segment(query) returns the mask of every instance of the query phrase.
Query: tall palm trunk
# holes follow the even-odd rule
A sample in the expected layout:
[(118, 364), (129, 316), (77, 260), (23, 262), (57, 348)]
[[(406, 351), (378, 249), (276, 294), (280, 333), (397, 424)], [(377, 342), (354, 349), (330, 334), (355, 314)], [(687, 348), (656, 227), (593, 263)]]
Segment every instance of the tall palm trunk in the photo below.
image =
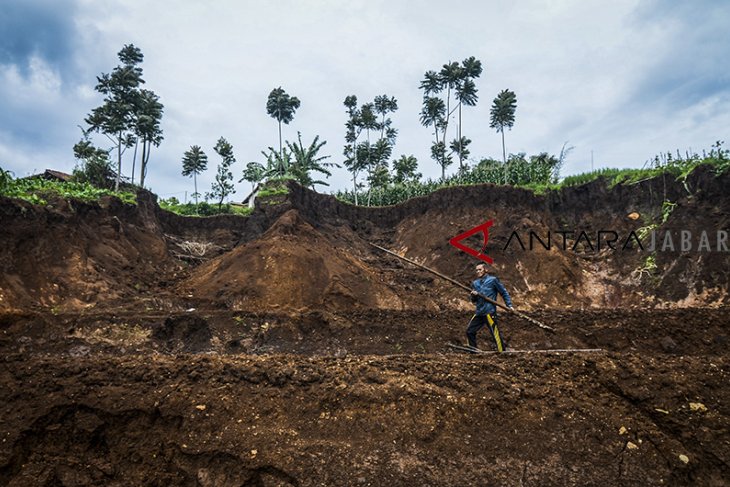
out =
[(461, 112), (462, 104), (460, 101), (459, 106), (459, 119), (458, 128), (459, 150), (459, 156), (460, 170), (464, 171), (463, 170), (463, 159), (462, 150), (463, 150), (462, 143), (462, 116)]
[[(146, 174), (146, 170), (147, 162), (149, 157), (148, 150), (148, 144), (146, 140), (147, 139), (143, 139), (143, 147), (140, 168), (140, 187), (144, 188), (144, 181)], [(151, 151), (151, 146), (150, 149)]]
[(137, 139), (135, 143), (135, 145), (133, 157), (133, 162), (131, 174), (132, 179), (131, 180), (132, 185), (134, 185), (134, 179), (136, 164), (136, 160), (138, 149), (138, 143), (139, 139)]
[(507, 184), (508, 180), (507, 164), (506, 157), (505, 143), (504, 134), (504, 130), (503, 127), (501, 131), (503, 150), (504, 174), (505, 180), (505, 184)]
[(353, 174), (353, 178), (354, 198), (354, 203), (357, 207), (358, 204), (358, 200), (357, 187), (356, 178), (357, 176), (354, 172)]
[[(368, 127), (367, 132), (367, 136), (368, 158), (368, 174), (371, 181), (372, 181), (372, 173), (371, 157), (370, 134), (370, 130)], [(371, 202), (371, 190), (372, 182), (368, 185), (367, 202), (367, 206), (370, 206)]]
[(503, 127), (500, 131), (502, 140), (503, 152), (503, 161), (506, 165), (506, 156), (505, 145), (504, 132)]
[(119, 190), (120, 179), (121, 175), (121, 150), (122, 138), (122, 134), (120, 131), (118, 138), (117, 142), (118, 142), (117, 146), (118, 152), (118, 162), (117, 173), (115, 183), (115, 191)]
[(446, 141), (446, 137), (450, 116), (450, 94), (451, 86), (449, 85), (447, 86), (446, 105), (446, 116), (443, 133), (443, 140), (444, 146)]
[[(194, 193), (196, 205), (197, 208), (198, 204), (198, 198), (197, 185), (197, 181), (196, 177), (197, 173), (195, 172), (193, 172), (194, 178)], [(197, 209), (196, 207), (196, 211), (197, 213)]]
[(282, 137), (281, 124), (281, 120), (279, 120), (278, 127), (279, 134), (280, 150), (280, 160), (283, 160), (283, 154)]
[[(352, 147), (353, 163), (353, 168), (357, 168), (359, 164), (359, 160), (357, 152), (357, 141), (361, 132), (356, 132)], [(355, 203), (356, 207), (358, 204), (357, 185), (356, 180), (358, 171), (353, 170), (353, 183)]]

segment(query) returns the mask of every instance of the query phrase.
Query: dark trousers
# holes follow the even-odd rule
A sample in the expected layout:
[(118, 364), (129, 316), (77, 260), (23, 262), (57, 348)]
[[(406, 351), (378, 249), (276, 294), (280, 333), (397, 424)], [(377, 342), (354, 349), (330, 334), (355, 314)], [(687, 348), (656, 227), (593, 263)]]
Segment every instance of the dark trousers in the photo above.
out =
[(502, 352), (507, 348), (501, 336), (497, 326), (497, 316), (495, 312), (491, 314), (483, 315), (474, 315), (470, 321), (466, 331), (468, 342), (471, 347), (477, 348), (476, 336), (479, 331), (486, 326), (489, 328), (496, 345), (497, 351)]

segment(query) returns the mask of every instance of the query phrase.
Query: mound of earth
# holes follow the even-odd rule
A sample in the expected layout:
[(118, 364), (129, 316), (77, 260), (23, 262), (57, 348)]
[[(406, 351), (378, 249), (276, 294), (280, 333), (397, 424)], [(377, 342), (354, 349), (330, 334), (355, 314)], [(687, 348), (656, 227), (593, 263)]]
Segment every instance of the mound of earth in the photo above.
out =
[[(182, 284), (183, 289), (201, 298), (225, 303), (228, 308), (236, 310), (292, 310), (315, 309), (344, 311), (356, 307), (402, 310), (405, 306), (395, 290), (382, 281), (378, 270), (352, 255), (347, 248), (339, 247), (327, 233), (318, 230), (304, 220), (296, 209), (290, 209), (275, 221), (273, 225), (258, 238), (200, 266)], [(341, 232), (350, 233), (345, 228)]]

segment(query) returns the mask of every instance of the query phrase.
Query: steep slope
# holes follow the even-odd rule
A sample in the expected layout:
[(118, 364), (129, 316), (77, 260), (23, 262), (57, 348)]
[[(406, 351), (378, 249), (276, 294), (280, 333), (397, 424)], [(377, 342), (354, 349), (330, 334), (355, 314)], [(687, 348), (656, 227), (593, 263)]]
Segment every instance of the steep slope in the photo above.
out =
[[(349, 309), (420, 310), (464, 309), (470, 307), (464, 292), (367, 245), (375, 242), (468, 284), (477, 260), (448, 244), (451, 238), (479, 224), (492, 221), (485, 253), (495, 260), (491, 270), (500, 277), (523, 309), (538, 307), (698, 306), (728, 303), (730, 256), (727, 234), (730, 229), (730, 174), (716, 177), (709, 168), (700, 167), (683, 183), (662, 178), (611, 187), (601, 180), (541, 196), (516, 188), (488, 185), (449, 188), (393, 207), (370, 208), (354, 207), (290, 183), (288, 196), (262, 201), (250, 217), (185, 218), (160, 210), (149, 193), (140, 193), (138, 205), (125, 205), (112, 197), (95, 204), (59, 200), (45, 207), (4, 199), (0, 201), (0, 309), (114, 307), (132, 298), (148, 307), (169, 309), (208, 306), (254, 311), (264, 309), (285, 311), (321, 308), (346, 313)], [(692, 236), (693, 249), (683, 251), (680, 241), (685, 232)], [(200, 255), (185, 254), (183, 246), (193, 244), (206, 250)], [(477, 250), (483, 245), (478, 235), (465, 242)], [(655, 251), (648, 247), (652, 228), (656, 233)], [(614, 234), (617, 249), (608, 249), (606, 240)], [(698, 247), (704, 231), (710, 248)], [(673, 248), (664, 245), (667, 233), (673, 241)]]
[(137, 206), (124, 204), (116, 198), (105, 197), (97, 204), (89, 204), (78, 201), (55, 200), (46, 206), (35, 206), (21, 201), (0, 199), (0, 310), (13, 310), (36, 307), (55, 308), (76, 308), (122, 300), (157, 288), (179, 270), (179, 264), (170, 258), (159, 227), (142, 202)]

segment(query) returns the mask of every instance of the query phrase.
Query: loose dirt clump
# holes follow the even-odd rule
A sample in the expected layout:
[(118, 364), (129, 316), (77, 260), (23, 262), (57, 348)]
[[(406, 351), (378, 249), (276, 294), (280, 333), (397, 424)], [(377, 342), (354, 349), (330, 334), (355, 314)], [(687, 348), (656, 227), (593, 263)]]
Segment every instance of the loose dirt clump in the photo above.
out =
[(152, 338), (161, 342), (167, 349), (191, 352), (197, 352), (206, 350), (210, 348), (212, 335), (208, 322), (200, 316), (193, 314), (187, 314), (185, 315), (171, 316), (166, 319), (162, 325), (154, 327), (152, 333)]

